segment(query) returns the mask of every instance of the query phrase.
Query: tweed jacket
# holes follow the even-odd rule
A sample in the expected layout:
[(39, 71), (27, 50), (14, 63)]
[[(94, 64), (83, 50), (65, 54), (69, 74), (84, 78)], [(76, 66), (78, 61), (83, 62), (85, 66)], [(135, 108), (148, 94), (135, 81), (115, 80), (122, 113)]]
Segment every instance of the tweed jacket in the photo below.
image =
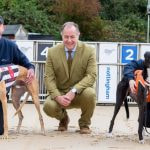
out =
[(59, 96), (68, 92), (73, 87), (77, 89), (79, 95), (85, 88), (89, 87), (93, 87), (94, 84), (96, 79), (97, 73), (97, 69), (96, 58), (95, 49), (91, 46), (80, 41), (78, 41), (76, 49), (71, 68), (70, 72), (70, 76), (69, 74), (67, 61), (64, 44), (62, 43), (55, 46), (56, 47), (49, 48), (45, 67), (45, 73), (44, 77), (46, 88), (50, 95), (53, 100), (56, 96)]

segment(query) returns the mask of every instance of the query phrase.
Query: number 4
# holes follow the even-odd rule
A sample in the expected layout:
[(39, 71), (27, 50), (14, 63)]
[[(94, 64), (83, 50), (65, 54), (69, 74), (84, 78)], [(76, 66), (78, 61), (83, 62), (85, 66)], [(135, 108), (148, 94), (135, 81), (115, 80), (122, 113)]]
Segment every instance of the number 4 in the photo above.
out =
[(49, 47), (47, 47), (40, 53), (42, 56), (46, 56), (47, 58), (47, 55)]

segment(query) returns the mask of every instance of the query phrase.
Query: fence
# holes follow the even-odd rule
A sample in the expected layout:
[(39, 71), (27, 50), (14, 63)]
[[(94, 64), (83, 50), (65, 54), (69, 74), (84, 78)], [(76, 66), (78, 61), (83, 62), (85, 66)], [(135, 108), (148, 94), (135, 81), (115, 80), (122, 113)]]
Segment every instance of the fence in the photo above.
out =
[[(98, 77), (96, 83), (97, 102), (100, 103), (115, 103), (116, 99), (116, 92), (117, 84), (120, 80), (122, 77), (122, 70), (124, 65), (132, 60), (136, 60), (140, 58), (143, 58), (144, 54), (146, 51), (150, 51), (150, 44), (146, 43), (127, 43), (107, 42), (85, 42), (95, 47), (96, 51), (96, 55), (98, 70)], [(36, 68), (36, 75), (39, 81), (39, 88), (40, 86), (39, 92), (39, 96), (41, 101), (44, 101), (47, 95), (47, 92), (43, 80), (45, 62), (48, 48), (53, 46), (61, 42), (62, 41), (15, 41), (18, 45), (19, 47), (22, 51), (28, 57), (30, 61), (34, 63)]]

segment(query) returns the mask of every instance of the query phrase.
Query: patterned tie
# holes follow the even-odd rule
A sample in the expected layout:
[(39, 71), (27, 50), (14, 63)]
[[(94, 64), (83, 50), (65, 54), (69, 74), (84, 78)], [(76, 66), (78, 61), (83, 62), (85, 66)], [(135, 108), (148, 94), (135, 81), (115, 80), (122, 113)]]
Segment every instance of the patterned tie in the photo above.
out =
[(69, 73), (70, 74), (71, 67), (72, 63), (72, 56), (71, 55), (72, 51), (68, 51), (68, 61), (67, 59)]

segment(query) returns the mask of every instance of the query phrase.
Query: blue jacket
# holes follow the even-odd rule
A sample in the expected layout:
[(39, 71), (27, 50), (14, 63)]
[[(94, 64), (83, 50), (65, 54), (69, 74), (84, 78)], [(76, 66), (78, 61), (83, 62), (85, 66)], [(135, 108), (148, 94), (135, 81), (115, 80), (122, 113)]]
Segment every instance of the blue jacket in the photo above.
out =
[(124, 66), (123, 74), (125, 79), (129, 80), (128, 81), (132, 79), (134, 79), (134, 71), (137, 70), (143, 70), (144, 68), (144, 60), (140, 59), (141, 60), (134, 60), (132, 61), (128, 64)]
[(0, 65), (13, 64), (11, 63), (18, 65), (23, 66), (28, 69), (33, 68), (34, 70), (34, 65), (30, 63), (28, 59), (19, 49), (17, 45), (10, 40), (7, 39), (2, 37), (1, 39), (0, 37)]

